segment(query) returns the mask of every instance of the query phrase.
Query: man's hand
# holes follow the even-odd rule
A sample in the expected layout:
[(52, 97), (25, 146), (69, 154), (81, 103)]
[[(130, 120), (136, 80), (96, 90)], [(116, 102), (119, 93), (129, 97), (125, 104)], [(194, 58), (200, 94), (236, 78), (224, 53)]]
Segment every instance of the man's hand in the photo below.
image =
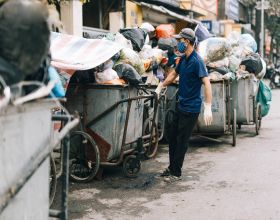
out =
[(213, 120), (212, 116), (211, 103), (204, 103), (204, 121), (206, 126), (208, 126), (212, 124), (212, 120)]

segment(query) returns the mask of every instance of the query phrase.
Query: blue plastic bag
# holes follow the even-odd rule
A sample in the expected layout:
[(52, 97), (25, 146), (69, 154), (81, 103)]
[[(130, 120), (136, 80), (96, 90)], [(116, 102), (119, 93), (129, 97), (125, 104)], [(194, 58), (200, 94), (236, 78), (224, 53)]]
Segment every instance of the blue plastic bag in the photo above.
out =
[(54, 97), (58, 98), (63, 97), (65, 96), (65, 92), (60, 78), (59, 75), (54, 67), (50, 66), (48, 69), (48, 80), (53, 81), (55, 81), (56, 82), (54, 88), (53, 87), (51, 96)]

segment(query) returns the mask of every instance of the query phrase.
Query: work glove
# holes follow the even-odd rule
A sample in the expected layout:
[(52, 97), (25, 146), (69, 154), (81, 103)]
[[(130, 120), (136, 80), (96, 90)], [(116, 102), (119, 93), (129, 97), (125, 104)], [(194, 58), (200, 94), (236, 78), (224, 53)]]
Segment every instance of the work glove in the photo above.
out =
[(155, 94), (156, 92), (158, 99), (160, 96), (161, 92), (163, 88), (163, 86), (162, 82), (160, 82), (157, 87), (155, 91)]
[(204, 121), (206, 126), (208, 126), (212, 124), (212, 120), (213, 120), (212, 116), (211, 103), (204, 103)]

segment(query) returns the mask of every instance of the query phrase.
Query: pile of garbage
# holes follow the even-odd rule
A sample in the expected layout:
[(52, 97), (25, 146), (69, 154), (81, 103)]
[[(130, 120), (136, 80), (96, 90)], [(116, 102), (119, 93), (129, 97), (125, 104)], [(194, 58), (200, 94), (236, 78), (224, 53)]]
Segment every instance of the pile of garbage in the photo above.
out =
[[(50, 44), (49, 40), (50, 34), (49, 25), (49, 15), (47, 7), (39, 1), (29, 0), (10, 0), (0, 4), (0, 92), (0, 108), (12, 103), (16, 105), (39, 98), (46, 97), (53, 91), (52, 95), (58, 97), (64, 96), (64, 93), (59, 76), (55, 69), (50, 66), (51, 58), (49, 52), (49, 48)], [(21, 13), (17, 14), (19, 10)]]
[[(174, 69), (179, 60), (180, 56), (176, 50), (177, 40), (172, 36), (176, 33), (172, 24), (162, 24), (155, 27), (148, 23), (143, 23), (139, 28), (127, 28), (121, 29), (115, 34), (111, 33), (98, 35), (87, 35), (77, 40), (75, 36), (59, 36), (55, 33), (52, 33), (52, 38), (51, 49), (53, 56), (53, 63), (59, 71), (66, 89), (68, 83), (86, 83), (109, 84), (118, 85), (129, 84), (134, 86), (140, 84), (156, 85), (167, 77), (168, 73)], [(209, 33), (204, 26), (198, 25), (195, 30), (198, 36), (198, 41), (203, 41), (209, 37)], [(82, 56), (77, 51), (84, 47), (92, 48), (88, 50), (81, 49), (86, 55)], [(69, 41), (68, 45), (64, 44), (64, 48), (59, 48), (60, 42), (64, 42)], [(73, 45), (79, 45), (80, 48), (73, 50)], [(60, 51), (67, 51), (69, 54), (64, 54)], [(104, 51), (100, 51), (100, 47), (104, 47)], [(74, 56), (70, 53), (77, 53), (78, 55)], [(98, 63), (101, 59), (103, 63)]]
[(230, 80), (251, 79), (254, 83), (254, 94), (257, 98), (257, 102), (261, 104), (262, 113), (262, 117), (266, 116), (269, 111), (271, 99), (271, 92), (269, 87), (264, 84), (262, 80), (266, 72), (266, 64), (264, 60), (257, 52), (257, 44), (254, 38), (249, 34), (239, 34), (234, 32), (227, 38), (216, 38), (218, 37), (209, 38), (201, 42), (199, 46), (199, 53), (204, 60), (209, 73), (210, 81)]
[[(151, 85), (156, 85), (165, 78), (165, 67), (170, 66), (175, 67), (175, 60), (176, 56), (174, 52), (177, 41), (171, 36), (175, 34), (175, 31), (172, 25), (168, 24), (159, 25), (159, 26), (155, 28), (148, 23), (143, 23), (140, 28), (130, 28), (120, 29), (118, 33), (114, 34), (110, 33), (101, 37), (106, 40), (112, 41), (123, 48), (108, 60), (100, 65), (92, 69), (94, 73), (94, 83), (103, 84), (113, 84), (115, 85), (127, 83), (131, 85), (136, 85), (145, 83)], [(101, 36), (91, 36), (91, 39), (99, 39)]]
[(227, 38), (221, 38), (215, 37), (206, 39), (199, 44), (199, 52), (201, 56), (204, 60), (209, 73), (209, 76), (212, 81), (215, 81), (225, 79), (237, 79), (249, 77), (253, 75), (259, 80), (263, 78), (265, 74), (266, 66), (265, 62), (256, 51), (257, 51), (257, 44), (254, 38), (249, 34), (239, 34), (234, 32)]

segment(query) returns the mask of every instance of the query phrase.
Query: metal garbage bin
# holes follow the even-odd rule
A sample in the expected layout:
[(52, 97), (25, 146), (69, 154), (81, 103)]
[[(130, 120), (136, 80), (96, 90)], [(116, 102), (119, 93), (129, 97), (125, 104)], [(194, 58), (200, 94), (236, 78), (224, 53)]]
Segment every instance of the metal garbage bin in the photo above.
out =
[[(6, 109), (0, 110), (0, 174), (0, 220), (21, 219), (48, 219), (49, 213), (49, 157), (40, 164), (40, 158), (45, 155), (49, 155), (51, 144), (50, 140), (51, 136), (51, 108), (54, 107), (54, 102), (49, 100), (43, 100), (39, 101), (27, 103), (20, 106), (14, 106), (10, 105)], [(28, 179), (27, 177), (30, 172), (35, 172)]]
[[(140, 158), (136, 155), (136, 152), (141, 153), (143, 145), (142, 140), (142, 129), (143, 115), (144, 99), (153, 97), (155, 96), (141, 95), (143, 94), (140, 89), (126, 85), (111, 85), (89, 84), (86, 85), (70, 84), (66, 94), (67, 100), (66, 105), (68, 110), (72, 113), (78, 111), (82, 118), (82, 130), (88, 134), (96, 144), (100, 153), (100, 163), (101, 167), (106, 166), (115, 166), (123, 163), (124, 172), (127, 176), (134, 177), (140, 170), (141, 165)], [(73, 176), (76, 181), (81, 182), (87, 182), (93, 179), (94, 175), (89, 178), (83, 178), (83, 179)], [(101, 173), (103, 171), (98, 166), (95, 170), (95, 175), (99, 169)], [(96, 165), (96, 158), (93, 165)]]
[[(212, 93), (212, 109), (213, 121), (210, 126), (206, 126), (203, 119), (203, 114), (200, 114), (196, 125), (193, 132), (194, 135), (201, 135), (206, 136), (217, 135), (232, 134), (232, 145), (235, 146), (236, 144), (236, 111), (232, 102), (231, 89), (231, 80), (220, 80), (218, 81), (211, 81)], [(202, 96), (204, 100), (204, 86), (202, 86)], [(204, 106), (202, 106), (201, 112), (205, 111), (204, 110)], [(230, 113), (233, 112), (233, 114)]]
[(259, 130), (261, 125), (261, 108), (259, 103), (257, 103), (256, 99), (259, 85), (259, 81), (257, 80), (253, 74), (252, 74), (242, 78), (234, 81), (232, 87), (231, 86), (233, 99), (234, 101), (234, 105), (236, 109), (237, 115), (237, 124), (240, 130), (242, 125), (255, 125), (255, 128), (256, 134), (259, 134)]

